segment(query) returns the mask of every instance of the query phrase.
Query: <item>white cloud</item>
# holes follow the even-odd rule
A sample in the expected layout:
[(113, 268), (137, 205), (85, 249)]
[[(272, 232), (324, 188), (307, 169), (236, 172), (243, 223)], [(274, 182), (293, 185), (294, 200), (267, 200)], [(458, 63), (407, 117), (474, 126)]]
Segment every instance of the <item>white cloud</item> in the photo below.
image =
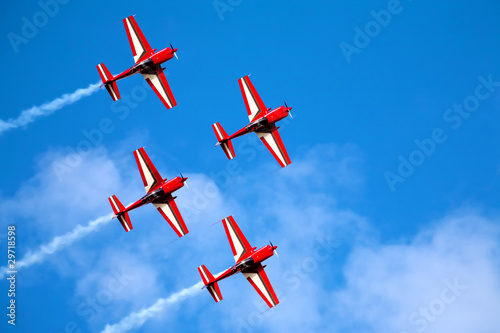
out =
[(0, 119), (0, 135), (9, 130), (24, 126), (36, 120), (36, 118), (43, 116), (47, 116), (64, 107), (72, 104), (83, 98), (91, 95), (99, 90), (101, 83), (100, 81), (94, 84), (90, 84), (87, 88), (81, 88), (71, 93), (63, 95), (51, 101), (38, 106), (34, 106), (29, 109), (23, 110), (19, 116), (15, 119), (11, 118), (5, 121)]
[[(356, 148), (322, 145), (303, 152), (293, 165), (273, 174), (242, 174), (231, 177), (229, 188), (222, 190), (205, 174), (188, 173), (190, 188), (176, 192), (178, 205), (191, 232), (180, 240), (154, 208), (146, 206), (130, 214), (135, 230), (126, 234), (118, 224), (59, 252), (58, 260), (52, 264), (71, 272), (77, 287), (72, 301), (78, 320), (95, 330), (106, 326), (105, 331), (121, 331), (166, 324), (180, 329), (180, 322), (162, 315), (162, 310), (182, 299), (182, 316), (192, 318), (191, 326), (208, 331), (237, 329), (241, 332), (265, 331), (282, 332), (293, 330), (311, 331), (354, 330), (365, 332), (417, 332), (423, 325), (421, 317), (418, 325), (410, 325), (409, 318), (422, 307), (437, 306), (444, 290), (450, 284), (466, 285), (466, 289), (432, 321), (428, 320), (425, 332), (455, 332), (478, 331), (489, 333), (492, 327), (499, 327), (493, 312), (499, 307), (498, 238), (499, 232), (493, 221), (470, 212), (460, 212), (437, 223), (435, 227), (421, 233), (410, 243), (385, 245), (374, 242), (376, 232), (365, 220), (354, 212), (339, 208), (337, 201), (338, 194), (353, 194), (363, 185), (358, 174), (362, 164)], [(41, 159), (39, 174), (27, 181), (12, 199), (2, 201), (0, 211), (30, 219), (38, 219), (37, 213), (51, 214), (50, 227), (63, 223), (59, 230), (71, 234), (68, 223), (77, 211), (84, 215), (110, 209), (106, 197), (116, 193), (125, 203), (143, 194), (142, 184), (132, 157), (116, 166), (103, 150), (85, 160), (62, 184), (46, 171), (53, 158)], [(214, 272), (228, 267), (232, 262), (231, 252), (221, 223), (211, 225), (232, 213), (253, 246), (264, 246), (270, 239), (279, 247), (280, 259), (270, 258), (266, 271), (282, 302), (278, 307), (266, 312), (265, 304), (251, 286), (241, 276), (226, 280), (220, 286), (225, 301), (216, 304), (205, 290), (199, 297), (188, 299), (200, 290), (200, 284), (185, 288), (199, 278), (196, 266), (204, 264)], [(108, 290), (108, 283), (123, 267), (127, 271), (144, 273), (146, 278), (128, 281), (127, 287), (114, 295), (91, 321), (77, 309), (86, 300)], [(27, 196), (35, 197), (38, 192), (44, 199), (36, 198), (22, 210), (18, 200)], [(208, 327), (205, 322), (214, 316), (222, 319)], [(345, 288), (334, 291), (342, 281), (343, 266)], [(346, 261), (346, 255), (354, 244), (353, 252)], [(171, 297), (158, 299), (159, 294)], [(158, 320), (147, 323), (153, 316)], [(61, 209), (54, 214), (54, 207)]]
[[(90, 263), (88, 259), (95, 257), (98, 253), (85, 247), (100, 239), (108, 232), (104, 226), (111, 221), (112, 210), (107, 199), (115, 190), (120, 189), (126, 192), (133, 192), (132, 186), (120, 177), (120, 171), (110, 159), (104, 149), (100, 148), (86, 158), (65, 177), (64, 181), (59, 181), (52, 167), (53, 161), (63, 161), (66, 157), (57, 152), (49, 152), (40, 158), (37, 165), (38, 172), (22, 184), (12, 197), (2, 197), (0, 201), (0, 214), (10, 223), (16, 225), (17, 236), (22, 238), (22, 257), (18, 255), (17, 268), (24, 271), (30, 266), (47, 261), (50, 265), (38, 266), (41, 270), (47, 266), (57, 270), (58, 274), (78, 274), (77, 268), (88, 267)], [(102, 235), (85, 242), (87, 245), (78, 245), (78, 241), (99, 230)], [(4, 276), (7, 271), (5, 267), (0, 267), (0, 276)], [(118, 224), (117, 220), (113, 220), (112, 226)], [(53, 256), (59, 260), (49, 260)], [(120, 227), (112, 230), (120, 231)], [(26, 274), (33, 273), (26, 270)]]
[[(148, 206), (136, 211), (131, 217), (134, 227), (132, 241), (119, 245), (121, 255), (135, 263), (139, 257), (142, 265), (139, 271), (156, 272), (157, 282), (140, 284), (144, 294), (139, 297), (127, 297), (128, 291), (121, 292), (122, 301), (111, 303), (106, 309), (107, 322), (97, 321), (107, 326), (105, 331), (122, 331), (144, 325), (149, 318), (155, 317), (159, 320), (148, 324), (148, 329), (167, 320), (172, 329), (183, 326), (171, 318), (165, 319), (160, 315), (162, 309), (170, 303), (164, 298), (157, 300), (151, 299), (152, 294), (166, 294), (175, 290), (192, 290), (186, 287), (185, 281), (200, 280), (196, 267), (204, 263), (214, 273), (231, 265), (233, 261), (229, 245), (220, 220), (232, 213), (253, 246), (264, 246), (271, 240), (280, 247), (280, 260), (273, 258), (266, 269), (276, 289), (284, 293), (288, 300), (275, 311), (283, 310), (279, 316), (273, 315), (272, 320), (288, 321), (288, 328), (299, 327), (308, 328), (315, 327), (322, 318), (313, 314), (318, 305), (317, 300), (308, 298), (308, 294), (317, 292), (319, 288), (316, 284), (323, 273), (317, 268), (299, 281), (289, 280), (294, 273), (289, 271), (292, 265), (308, 264), (307, 259), (313, 258), (315, 249), (320, 246), (320, 235), (333, 236), (325, 242), (337, 241), (353, 230), (364, 229), (366, 223), (354, 213), (337, 209), (335, 201), (327, 192), (332, 188), (315, 179), (312, 192), (294, 191), (310, 176), (331, 180), (347, 170), (355, 175), (359, 160), (344, 148), (333, 145), (316, 146), (313, 153), (306, 158), (317, 166), (320, 158), (326, 166), (339, 166), (312, 170), (299, 158), (291, 171), (274, 174), (275, 182), (257, 181), (259, 174), (231, 176), (231, 186), (237, 186), (241, 189), (235, 193), (221, 190), (204, 174), (185, 174), (189, 177), (190, 189), (183, 189), (176, 193), (178, 206), (185, 219), (191, 233), (179, 240), (154, 209)], [(221, 282), (222, 293), (226, 300), (216, 305), (206, 290), (193, 302), (183, 302), (181, 306), (183, 314), (197, 319), (192, 324), (203, 326), (201, 313), (217, 313), (223, 320), (213, 324), (212, 328), (215, 332), (226, 325), (245, 325), (247, 316), (265, 304), (249, 283), (241, 276)], [(106, 263), (118, 261), (125, 263), (107, 251), (103, 251), (99, 262), (81, 277), (79, 292), (82, 297), (98, 287), (95, 281), (103, 280), (110, 270)], [(308, 303), (308, 320), (302, 322), (298, 314), (306, 310), (296, 305)], [(130, 315), (121, 319), (124, 309), (129, 309)], [(202, 285), (198, 283), (194, 291), (198, 292)], [(263, 324), (255, 327), (261, 329), (269, 326)], [(302, 286), (296, 291), (296, 282)], [(118, 247), (111, 242), (108, 246)], [(97, 328), (98, 322), (91, 325)]]
[(344, 269), (346, 284), (345, 289), (331, 294), (333, 327), (340, 329), (361, 327), (362, 332), (476, 332), (492, 333), (497, 332), (500, 322), (497, 311), (500, 307), (500, 275), (499, 258), (500, 252), (498, 219), (487, 219), (472, 212), (460, 211), (438, 222), (436, 226), (420, 233), (410, 244), (381, 245), (355, 248)]
[(82, 159), (81, 163), (65, 176), (63, 181), (59, 181), (53, 167), (53, 162), (64, 162), (67, 157), (58, 152), (49, 152), (38, 160), (37, 173), (32, 177), (24, 182), (12, 197), (3, 197), (0, 203), (0, 212), (3, 216), (31, 229), (30, 236), (40, 232), (44, 238), (51, 237), (65, 233), (74, 228), (77, 224), (91, 220), (112, 211), (107, 198), (118, 190), (128, 191), (130, 184), (122, 181), (119, 170), (116, 165), (108, 156), (104, 149), (98, 148), (92, 155)]

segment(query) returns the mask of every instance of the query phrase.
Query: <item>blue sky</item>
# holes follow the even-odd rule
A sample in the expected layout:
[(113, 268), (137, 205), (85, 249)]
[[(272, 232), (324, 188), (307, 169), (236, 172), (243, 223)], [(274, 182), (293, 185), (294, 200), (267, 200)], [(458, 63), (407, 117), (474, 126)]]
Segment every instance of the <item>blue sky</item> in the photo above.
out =
[[(255, 331), (402, 332), (496, 332), (500, 323), (495, 311), (500, 305), (500, 212), (500, 125), (499, 4), (495, 1), (371, 1), (356, 5), (349, 1), (307, 3), (295, 1), (206, 1), (195, 6), (179, 1), (140, 4), (128, 1), (98, 3), (69, 1), (46, 7), (43, 2), (5, 4), (1, 22), (4, 100), (0, 120), (11, 124), (23, 112), (99, 82), (96, 65), (102, 61), (113, 74), (129, 68), (134, 62), (121, 19), (133, 14), (151, 46), (160, 49), (172, 43), (180, 56), (166, 63), (166, 75), (179, 106), (167, 111), (139, 75), (117, 83), (123, 100), (114, 103), (104, 89), (91, 89), (90, 95), (19, 127), (0, 131), (1, 144), (0, 243), (6, 253), (7, 225), (17, 226), (17, 258), (24, 261), (17, 278), (17, 326), (14, 330), (3, 315), (0, 328), (10, 331), (67, 332), (149, 332), (161, 330), (251, 332)], [(271, 241), (278, 246), (279, 258), (270, 258), (266, 269), (282, 303), (264, 314), (264, 303), (242, 276), (238, 276), (220, 283), (223, 301), (216, 305), (208, 293), (194, 289), (200, 280), (196, 267), (204, 263), (214, 274), (232, 265), (231, 253), (221, 224), (210, 225), (232, 214), (253, 246), (262, 246)], [(131, 152), (143, 145), (163, 177), (172, 178), (182, 171), (189, 179), (190, 188), (178, 191), (178, 205), (191, 233), (180, 240), (151, 206), (130, 213), (135, 230), (126, 234), (115, 220), (107, 222), (111, 209), (106, 198), (115, 193), (125, 205), (145, 193)], [(282, 170), (255, 135), (234, 140), (237, 158), (229, 162), (216, 143), (210, 124), (219, 121), (229, 134), (245, 125), (248, 118), (236, 79), (248, 74), (267, 107), (277, 107), (286, 99), (295, 119), (282, 121), (280, 132), (293, 164)], [(88, 154), (74, 154), (88, 139), (86, 132), (96, 136)], [(8, 303), (6, 280), (0, 284), (3, 305)], [(110, 123), (111, 130), (95, 134), (101, 123)], [(24, 26), (38, 22), (35, 32)]]

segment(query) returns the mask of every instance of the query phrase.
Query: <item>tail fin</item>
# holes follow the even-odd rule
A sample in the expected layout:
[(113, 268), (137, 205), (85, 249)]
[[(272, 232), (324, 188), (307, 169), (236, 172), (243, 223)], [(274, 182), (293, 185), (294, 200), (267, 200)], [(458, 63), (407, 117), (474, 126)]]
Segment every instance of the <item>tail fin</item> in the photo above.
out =
[(206, 265), (198, 266), (198, 270), (205, 286), (210, 293), (214, 299), (216, 303), (222, 300), (223, 299), (217, 282), (215, 282), (215, 278), (205, 266)]
[(229, 139), (228, 141), (228, 136), (221, 125), (217, 122), (212, 125), (215, 134), (217, 138), (218, 142), (215, 146), (220, 145), (228, 158), (230, 160), (234, 158), (235, 154), (233, 146), (231, 141)]
[(105, 86), (108, 92), (114, 101), (118, 100), (121, 98), (117, 86), (116, 81), (114, 81), (114, 77), (113, 76), (105, 66), (102, 62), (101, 64), (97, 65), (97, 68), (99, 72), (101, 79)]
[(119, 220), (126, 232), (127, 232), (133, 229), (128, 213), (129, 212), (124, 212), (125, 208), (115, 195), (112, 196), (108, 198), (111, 205), (115, 214), (115, 217)]

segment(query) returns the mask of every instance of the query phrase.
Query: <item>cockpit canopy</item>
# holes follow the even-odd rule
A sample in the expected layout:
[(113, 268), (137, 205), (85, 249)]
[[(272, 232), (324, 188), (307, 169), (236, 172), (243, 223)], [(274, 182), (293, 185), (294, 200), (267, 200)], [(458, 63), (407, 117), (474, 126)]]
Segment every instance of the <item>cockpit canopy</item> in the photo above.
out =
[(158, 188), (160, 189), (155, 190), (152, 192), (143, 197), (142, 200), (144, 202), (151, 202), (163, 196), (164, 196), (165, 192), (164, 192), (163, 188)]
[(250, 258), (245, 259), (234, 266), (233, 265), (232, 272), (242, 270), (251, 266), (254, 265), (254, 260), (252, 257), (248, 257)]
[(160, 188), (156, 190), (151, 193), (151, 196), (154, 198), (158, 198), (164, 195), (164, 191), (163, 188)]

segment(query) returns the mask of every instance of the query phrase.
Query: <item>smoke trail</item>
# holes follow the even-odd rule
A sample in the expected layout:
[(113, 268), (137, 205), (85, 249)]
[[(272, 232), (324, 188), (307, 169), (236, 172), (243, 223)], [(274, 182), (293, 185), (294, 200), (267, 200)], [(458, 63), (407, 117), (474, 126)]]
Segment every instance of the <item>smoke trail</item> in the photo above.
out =
[(154, 316), (163, 310), (169, 305), (179, 302), (200, 292), (204, 284), (200, 282), (190, 287), (182, 290), (171, 295), (167, 298), (160, 298), (151, 306), (149, 308), (143, 309), (138, 312), (133, 312), (115, 324), (111, 325), (107, 324), (101, 333), (119, 333), (128, 331), (134, 328), (140, 327), (150, 318)]
[(46, 116), (51, 114), (57, 110), (74, 103), (83, 98), (91, 95), (99, 90), (101, 83), (100, 81), (85, 88), (81, 88), (69, 94), (65, 94), (60, 97), (55, 99), (52, 101), (45, 103), (40, 106), (33, 106), (32, 108), (22, 111), (18, 118), (15, 119), (11, 118), (6, 121), (0, 119), (0, 134), (9, 130), (23, 126), (35, 121), (35, 119), (41, 116)]
[[(113, 215), (107, 214), (89, 222), (86, 226), (77, 225), (73, 230), (61, 236), (56, 236), (50, 243), (41, 245), (39, 249), (35, 252), (28, 252), (21, 260), (16, 262), (16, 269), (18, 270), (32, 265), (44, 261), (48, 255), (50, 255), (63, 248), (71, 244), (75, 241), (98, 229), (101, 225), (106, 224), (110, 221)], [(3, 279), (7, 273), (8, 267), (0, 267), (0, 279)]]

